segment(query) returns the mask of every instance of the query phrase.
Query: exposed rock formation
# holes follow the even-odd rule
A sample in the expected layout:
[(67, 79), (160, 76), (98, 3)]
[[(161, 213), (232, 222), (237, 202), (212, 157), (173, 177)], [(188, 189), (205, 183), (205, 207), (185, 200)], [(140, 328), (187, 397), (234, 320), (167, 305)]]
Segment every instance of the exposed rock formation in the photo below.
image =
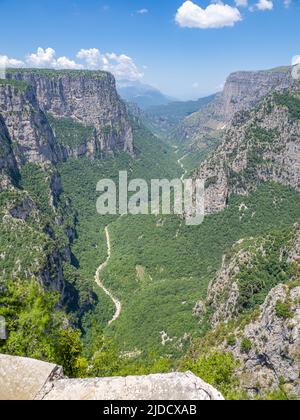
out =
[(291, 186), (300, 192), (300, 120), (295, 113), (300, 109), (299, 86), (295, 85), (287, 91), (272, 94), (266, 98), (253, 110), (236, 114), (225, 136), (224, 140), (217, 149), (201, 166), (199, 170), (195, 172), (195, 177), (205, 180), (206, 184), (205, 205), (207, 213), (217, 212), (225, 207), (229, 197), (234, 194), (246, 194), (256, 188), (259, 182), (272, 181), (280, 183), (286, 186)]
[(198, 112), (195, 113), (185, 119), (178, 129), (177, 136), (192, 143), (197, 143), (202, 142), (205, 137), (209, 133), (217, 138), (220, 134), (216, 133), (225, 129), (237, 111), (248, 110), (254, 107), (258, 101), (274, 90), (281, 90), (289, 87), (293, 81), (290, 67), (274, 69), (269, 71), (245, 72), (237, 72), (230, 75), (225, 84), (223, 92), (217, 95), (212, 102)]
[(36, 163), (50, 162), (55, 163), (62, 159), (61, 152), (56, 142), (52, 131), (44, 114), (40, 109), (33, 90), (30, 86), (19, 85), (8, 81), (4, 84), (0, 83), (0, 111), (11, 139), (15, 146), (14, 153), (19, 165), (29, 162)]
[[(241, 362), (239, 373), (242, 382), (242, 386), (249, 390), (258, 388), (268, 390), (279, 387), (281, 385), (285, 384), (285, 388), (288, 393), (298, 395), (300, 394), (300, 287), (291, 287), (280, 285), (271, 291), (262, 306), (259, 318), (250, 323), (243, 331), (236, 331), (238, 338), (233, 353)], [(248, 340), (248, 349), (243, 348), (243, 341)]]
[[(299, 229), (297, 225), (293, 234), (287, 242), (280, 241), (278, 255), (281, 266), (278, 270), (282, 270), (280, 279), (285, 266), (289, 273), (294, 273), (286, 284), (279, 284), (267, 291), (263, 304), (259, 307), (253, 306), (252, 310), (244, 312), (240, 301), (242, 290), (239, 275), (245, 266), (259, 278), (263, 279), (262, 286), (267, 278), (263, 272), (255, 270), (255, 259), (258, 254), (260, 262), (268, 258), (268, 252), (271, 247), (272, 239), (253, 239), (246, 241), (240, 241), (234, 246), (229, 258), (224, 257), (222, 267), (216, 278), (210, 285), (208, 290), (207, 305), (213, 312), (211, 319), (212, 326), (217, 335), (222, 327), (227, 333), (227, 340), (219, 344), (221, 348), (231, 352), (239, 362), (237, 373), (240, 379), (240, 386), (251, 393), (266, 392), (284, 385), (284, 389), (289, 394), (299, 395), (300, 391), (300, 284), (298, 275), (299, 271)], [(247, 292), (262, 294), (263, 289), (259, 290), (251, 278), (247, 275)], [(266, 265), (266, 269), (275, 269), (274, 259), (271, 259), (272, 265)], [(293, 269), (289, 270), (288, 265)], [(274, 248), (272, 256), (274, 258)]]
[(101, 151), (125, 150), (133, 154), (133, 135), (125, 104), (121, 100), (117, 94), (114, 77), (109, 73), (98, 71), (65, 71), (43, 70), (9, 70), (6, 77), (28, 82), (35, 91), (39, 103), (44, 112), (49, 113), (55, 117), (60, 118), (69, 118), (83, 124), (95, 127), (95, 138), (88, 139), (86, 144), (87, 154), (94, 156)]
[(14, 156), (10, 137), (3, 119), (0, 115), (0, 192), (9, 189), (14, 183), (14, 182), (18, 176), (18, 170), (17, 163)]
[(0, 400), (10, 399), (39, 400), (174, 400), (223, 400), (222, 395), (212, 387), (191, 373), (177, 373), (152, 375), (146, 376), (85, 379), (70, 379), (64, 378), (62, 369), (58, 366), (29, 359), (0, 355)]

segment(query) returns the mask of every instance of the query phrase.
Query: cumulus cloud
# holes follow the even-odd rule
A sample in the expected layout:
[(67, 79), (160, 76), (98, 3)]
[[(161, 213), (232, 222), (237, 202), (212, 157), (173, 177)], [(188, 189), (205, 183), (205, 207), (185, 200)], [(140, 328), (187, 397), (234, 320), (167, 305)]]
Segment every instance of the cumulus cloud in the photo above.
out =
[(268, 10), (273, 10), (274, 6), (273, 0), (259, 0), (255, 7), (259, 10), (263, 11)]
[(216, 4), (211, 4), (204, 9), (191, 1), (185, 1), (177, 11), (175, 19), (178, 25), (182, 27), (203, 29), (214, 28), (232, 27), (236, 23), (242, 20), (242, 17), (239, 10), (235, 7), (224, 4), (220, 2)]
[(9, 56), (4, 55), (0, 55), (0, 69), (11, 67), (21, 67), (25, 64), (24, 63), (23, 61), (12, 58), (7, 57)]
[(138, 68), (131, 57), (124, 54), (118, 55), (115, 53), (101, 53), (99, 49), (94, 48), (88, 49), (83, 49), (78, 52), (76, 56), (76, 61), (65, 56), (57, 57), (56, 52), (53, 48), (48, 48), (44, 49), (39, 47), (36, 52), (27, 55), (24, 61), (18, 60), (13, 58), (9, 58), (4, 55), (0, 55), (0, 68), (13, 67), (27, 67), (42, 68), (65, 69), (80, 69), (101, 70), (108, 71), (114, 74), (117, 79), (127, 79), (133, 81), (139, 80), (143, 78), (143, 74)]
[(76, 57), (81, 60), (85, 61), (86, 66), (91, 69), (100, 69), (103, 62), (102, 57), (99, 50), (95, 48), (90, 48), (92, 49), (81, 49), (78, 53)]
[(133, 81), (142, 79), (143, 75), (138, 68), (132, 59), (128, 56), (124, 54), (118, 55), (114, 53), (105, 53), (103, 54), (97, 49), (94, 48), (85, 50), (85, 49), (80, 50), (77, 56), (78, 59), (83, 60), (85, 68), (94, 69), (99, 69), (103, 70), (108, 71), (114, 74), (117, 79), (127, 79)]
[(50, 48), (45, 49), (41, 48), (38, 48), (36, 53), (29, 54), (26, 58), (26, 63), (28, 66), (40, 68), (68, 69), (79, 69), (83, 68), (82, 65), (78, 64), (74, 61), (69, 59), (66, 57), (62, 57), (56, 58), (56, 53), (54, 49)]
[(248, 5), (248, 0), (235, 0), (236, 6), (239, 7), (247, 7)]

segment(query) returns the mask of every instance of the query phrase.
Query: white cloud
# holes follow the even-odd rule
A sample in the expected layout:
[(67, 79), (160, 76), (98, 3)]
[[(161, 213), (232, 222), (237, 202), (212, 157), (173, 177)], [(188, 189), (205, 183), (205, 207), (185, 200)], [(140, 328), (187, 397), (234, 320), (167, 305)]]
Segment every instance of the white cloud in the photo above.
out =
[(284, 0), (284, 6), (287, 8), (289, 8), (292, 2), (292, 0)]
[(205, 10), (199, 6), (191, 1), (185, 1), (182, 5), (177, 11), (176, 17), (175, 19), (179, 26), (183, 27), (192, 28), (198, 28), (202, 29), (215, 28), (232, 27), (236, 23), (242, 20), (242, 16), (237, 8), (232, 6), (226, 5), (221, 2), (214, 4), (210, 4)]
[(273, 10), (274, 7), (273, 0), (259, 0), (255, 7), (259, 10), (263, 11), (268, 10)]
[(39, 47), (36, 52), (27, 55), (24, 62), (13, 58), (9, 58), (4, 55), (0, 55), (0, 68), (11, 67), (27, 67), (42, 68), (65, 69), (79, 69), (102, 70), (110, 72), (118, 79), (127, 79), (131, 81), (141, 80), (143, 78), (143, 74), (138, 68), (131, 57), (124, 54), (117, 55), (116, 53), (101, 53), (97, 48), (83, 49), (78, 52), (76, 56), (77, 60), (76, 61), (64, 56), (56, 58), (56, 51), (52, 48), (43, 49), (44, 48)]
[(149, 10), (145, 8), (143, 8), (139, 10), (138, 9), (137, 14), (139, 14), (143, 15), (144, 14), (148, 14), (149, 12)]
[(54, 49), (50, 48), (45, 49), (39, 47), (36, 53), (29, 54), (26, 58), (26, 63), (28, 66), (40, 68), (44, 68), (67, 69), (83, 69), (82, 65), (78, 64), (74, 61), (67, 58), (63, 56), (56, 59), (56, 53)]
[(43, 48), (39, 47), (36, 53), (29, 54), (26, 58), (26, 62), (29, 66), (36, 67), (53, 67), (53, 66), (55, 62), (55, 50), (51, 48), (48, 48), (44, 50)]
[(292, 66), (299, 65), (300, 65), (300, 55), (296, 55), (298, 56), (294, 56), (292, 59)]
[(22, 67), (24, 64), (24, 62), (13, 58), (9, 58), (8, 56), (4, 55), (0, 55), (0, 69), (12, 67)]
[(99, 69), (103, 70), (108, 71), (114, 74), (117, 79), (127, 79), (133, 81), (142, 79), (143, 75), (138, 68), (134, 62), (131, 58), (124, 54), (118, 55), (114, 53), (106, 53), (102, 54), (98, 49), (93, 48), (87, 50), (83, 49), (77, 54), (77, 58), (84, 61), (83, 67), (91, 69)]
[(90, 48), (92, 49), (82, 49), (78, 52), (76, 57), (81, 60), (84, 60), (87, 67), (91, 69), (95, 69), (100, 68), (103, 62), (101, 54), (99, 50), (95, 48)]
[(239, 7), (247, 7), (248, 5), (248, 0), (235, 0), (236, 6)]
[(71, 60), (66, 57), (59, 57), (54, 65), (55, 68), (60, 69), (83, 69), (83, 67), (81, 64), (77, 64), (75, 61)]

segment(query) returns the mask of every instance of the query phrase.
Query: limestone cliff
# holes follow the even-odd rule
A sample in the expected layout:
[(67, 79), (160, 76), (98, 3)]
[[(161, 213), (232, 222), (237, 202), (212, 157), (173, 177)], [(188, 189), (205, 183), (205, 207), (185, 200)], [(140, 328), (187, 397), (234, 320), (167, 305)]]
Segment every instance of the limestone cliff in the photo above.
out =
[[(211, 335), (222, 338), (220, 342), (216, 338), (215, 345), (219, 348), (231, 352), (238, 361), (237, 373), (241, 386), (251, 394), (266, 393), (273, 389), (281, 387), (290, 395), (300, 395), (300, 319), (299, 244), (300, 232), (298, 224), (291, 233), (285, 237), (271, 237), (242, 240), (235, 244), (228, 256), (224, 256), (222, 267), (214, 281), (210, 284), (205, 304), (206, 310), (209, 314), (213, 329)], [(285, 279), (286, 283), (279, 283)], [(220, 334), (221, 330), (226, 333)]]
[(0, 115), (0, 192), (8, 189), (12, 187), (19, 175), (17, 164), (13, 152), (11, 140), (3, 119)]
[(246, 194), (255, 189), (259, 182), (273, 181), (293, 188), (300, 192), (300, 115), (299, 84), (295, 85), (287, 90), (273, 93), (264, 98), (253, 111), (241, 111), (235, 115), (226, 133), (222, 142), (217, 149), (201, 166), (199, 170), (195, 172), (195, 176), (206, 181), (206, 212), (209, 213), (218, 211), (224, 208), (230, 196), (236, 194)]
[(121, 150), (133, 153), (133, 135), (126, 107), (117, 94), (115, 80), (111, 74), (100, 71), (68, 71), (40, 70), (9, 70), (6, 77), (21, 81), (25, 81), (33, 87), (40, 106), (45, 113), (50, 113), (53, 117), (70, 119), (85, 126), (92, 126), (95, 130), (95, 136), (86, 140), (86, 151), (88, 155), (95, 157), (97, 153)]
[(223, 91), (215, 96), (214, 100), (201, 110), (187, 117), (177, 129), (176, 136), (186, 142), (201, 145), (201, 143), (207, 141), (207, 136), (211, 137), (218, 141), (224, 130), (228, 125), (235, 114), (242, 110), (248, 110), (254, 107), (258, 101), (274, 90), (280, 90), (289, 87), (292, 83), (291, 68), (279, 68), (268, 71), (248, 71), (232, 73), (227, 79)]
[(69, 379), (64, 376), (62, 368), (58, 366), (30, 359), (0, 355), (0, 400), (106, 400), (110, 401), (119, 400), (143, 400), (147, 401), (156, 400), (190, 401), (205, 400), (225, 400), (219, 392), (196, 376), (189, 372), (183, 373), (160, 374), (145, 376), (140, 376), (84, 379)]
[(234, 332), (238, 338), (235, 345), (232, 350), (234, 355), (241, 363), (238, 373), (240, 377), (242, 386), (246, 389), (255, 391), (259, 389), (262, 390), (268, 390), (284, 386), (285, 391), (289, 394), (299, 396), (300, 390), (300, 286), (293, 285), (287, 286), (281, 284), (271, 290), (264, 303), (261, 307), (259, 316), (247, 325), (244, 329), (239, 328)]
[(52, 131), (49, 125), (45, 115), (41, 110), (32, 87), (12, 81), (6, 80), (0, 82), (0, 113), (4, 121), (11, 140), (14, 145), (14, 153), (19, 166), (29, 162), (36, 163), (46, 163), (44, 162), (57, 163), (62, 157), (61, 152), (56, 142)]

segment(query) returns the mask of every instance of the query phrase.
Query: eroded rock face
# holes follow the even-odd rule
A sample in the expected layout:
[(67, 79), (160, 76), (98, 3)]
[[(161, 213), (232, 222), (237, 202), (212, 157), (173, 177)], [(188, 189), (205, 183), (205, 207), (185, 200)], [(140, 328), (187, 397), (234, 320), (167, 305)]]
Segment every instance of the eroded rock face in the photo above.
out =
[[(228, 257), (224, 256), (222, 266), (216, 278), (209, 286), (206, 304), (212, 311), (211, 322), (213, 331), (217, 332), (218, 328), (227, 330), (227, 339), (217, 348), (233, 353), (235, 359), (239, 361), (237, 372), (241, 386), (252, 395), (259, 393), (268, 393), (284, 384), (286, 393), (293, 395), (299, 395), (300, 391), (300, 284), (296, 273), (299, 268), (299, 226), (296, 225), (293, 233), (287, 242), (282, 241), (276, 256), (289, 273), (295, 273), (294, 278), (290, 277), (286, 285), (280, 284), (269, 289), (261, 305), (245, 311), (240, 302), (241, 292), (240, 273), (246, 267), (252, 272), (259, 276), (255, 270), (256, 259), (257, 255), (260, 261), (268, 258), (268, 251), (272, 246), (272, 237), (240, 241), (234, 245)], [(248, 289), (254, 288), (253, 279), (248, 279)], [(243, 314), (248, 317), (239, 317)], [(292, 271), (288, 267), (293, 267)]]
[(13, 187), (14, 182), (19, 175), (18, 170), (17, 163), (15, 157), (13, 153), (11, 140), (4, 121), (0, 114), (0, 192), (7, 190)]
[(132, 129), (129, 120), (126, 107), (119, 97), (116, 90), (115, 79), (111, 74), (105, 72), (77, 71), (24, 70), (20, 71), (17, 70), (9, 72), (7, 77), (25, 81), (32, 85), (37, 97), (39, 103), (44, 112), (49, 113), (55, 117), (60, 118), (70, 118), (85, 125), (90, 125), (96, 128), (96, 139), (89, 140), (86, 145), (87, 151), (91, 155), (95, 156), (98, 151), (102, 151), (107, 152), (115, 150), (122, 150), (133, 154), (133, 138)]
[[(300, 389), (300, 287), (289, 288), (288, 286), (278, 285), (269, 294), (261, 308), (261, 313), (258, 319), (247, 325), (233, 352), (236, 358), (242, 362), (239, 372), (243, 387), (254, 390), (259, 388), (268, 390), (279, 387), (281, 383), (285, 383), (289, 393), (299, 395)], [(251, 349), (248, 351), (241, 351), (242, 341), (246, 338), (251, 345)], [(283, 303), (286, 305), (286, 309), (289, 313), (280, 312), (278, 305)]]
[(11, 140), (15, 145), (15, 149), (14, 154), (19, 166), (28, 162), (35, 163), (56, 163), (62, 159), (61, 151), (56, 142), (52, 131), (49, 125), (45, 115), (41, 110), (37, 101), (34, 91), (31, 87), (20, 88), (11, 84), (0, 84), (0, 113), (4, 121)]
[(64, 378), (62, 369), (58, 366), (42, 362), (36, 360), (0, 355), (0, 400), (13, 400), (17, 399), (30, 400), (152, 400), (220, 400), (224, 399), (219, 392), (196, 376), (189, 372), (185, 373), (157, 374), (156, 375), (123, 377), (84, 379), (70, 379)]
[[(232, 121), (223, 141), (216, 150), (201, 166), (195, 173), (195, 178), (203, 179), (206, 185), (205, 198), (205, 205), (206, 213), (217, 212), (224, 209), (230, 196), (235, 194), (244, 195), (254, 190), (260, 182), (273, 181), (283, 185), (293, 187), (296, 191), (300, 191), (300, 119), (292, 118), (288, 107), (277, 103), (276, 94), (272, 94), (263, 100), (258, 107), (251, 111), (236, 114)], [(287, 92), (289, 96), (297, 95), (300, 87), (296, 84), (295, 87)]]
[(218, 131), (222, 132), (229, 124), (235, 114), (240, 111), (252, 109), (261, 99), (274, 90), (280, 90), (290, 87), (293, 81), (290, 68), (282, 68), (268, 71), (248, 72), (240, 72), (232, 73), (226, 81), (223, 91), (215, 97), (213, 101), (205, 107), (199, 111), (186, 118), (179, 128), (177, 135), (181, 138), (193, 143), (200, 143), (204, 141), (207, 134), (218, 137), (214, 132)]
[(281, 90), (287, 88), (292, 84), (293, 80), (291, 76), (291, 69), (287, 68), (277, 69), (269, 71), (245, 72), (236, 72), (231, 74), (226, 81), (223, 92), (222, 99), (224, 106), (223, 114), (224, 116), (224, 121), (230, 121), (236, 113), (242, 110), (247, 110), (253, 108), (257, 103), (261, 99), (274, 90)]

